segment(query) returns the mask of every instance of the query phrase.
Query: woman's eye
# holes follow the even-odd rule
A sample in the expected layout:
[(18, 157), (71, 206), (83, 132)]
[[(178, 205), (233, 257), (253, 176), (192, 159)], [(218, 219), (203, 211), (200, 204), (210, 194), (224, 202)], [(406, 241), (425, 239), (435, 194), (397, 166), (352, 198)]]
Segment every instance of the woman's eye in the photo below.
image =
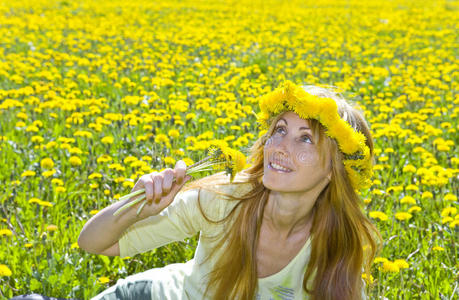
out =
[(305, 135), (301, 137), (301, 140), (304, 142), (313, 144), (312, 143), (312, 141), (310, 137), (306, 135)]
[(281, 126), (279, 126), (275, 128), (274, 132), (277, 133), (281, 133), (285, 132), (285, 129)]

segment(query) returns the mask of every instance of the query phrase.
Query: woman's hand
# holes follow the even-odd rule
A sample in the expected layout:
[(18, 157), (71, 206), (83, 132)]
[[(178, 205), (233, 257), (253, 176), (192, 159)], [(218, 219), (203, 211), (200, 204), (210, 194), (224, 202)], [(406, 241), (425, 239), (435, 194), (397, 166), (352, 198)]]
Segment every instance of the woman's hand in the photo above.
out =
[[(167, 168), (161, 172), (155, 172), (141, 176), (135, 185), (131, 192), (141, 189), (145, 189), (145, 194), (147, 203), (143, 208), (139, 216), (140, 219), (159, 214), (164, 209), (172, 202), (176, 195), (187, 181), (193, 177), (186, 175), (186, 164), (180, 159), (176, 164), (174, 169)], [(131, 209), (136, 209), (141, 205), (142, 201)], [(133, 201), (141, 195), (132, 197), (130, 201)]]

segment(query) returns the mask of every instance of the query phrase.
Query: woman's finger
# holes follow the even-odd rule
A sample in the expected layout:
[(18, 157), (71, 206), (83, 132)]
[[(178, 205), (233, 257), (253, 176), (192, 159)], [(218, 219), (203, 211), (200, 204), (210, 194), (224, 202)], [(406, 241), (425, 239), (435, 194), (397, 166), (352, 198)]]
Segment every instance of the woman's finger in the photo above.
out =
[(154, 191), (153, 190), (153, 177), (158, 173), (156, 172), (152, 172), (154, 173), (147, 174), (142, 176), (140, 181), (141, 181), (145, 191), (146, 200), (150, 202), (153, 200)]
[(178, 184), (180, 184), (182, 183), (186, 173), (186, 163), (182, 160), (180, 160), (176, 162), (175, 168), (174, 170), (176, 179)]
[(154, 176), (153, 181), (153, 192), (154, 190), (153, 200), (156, 204), (157, 203), (161, 200), (162, 194), (162, 185), (163, 179), (162, 174), (158, 174)]
[(171, 189), (174, 177), (174, 172), (172, 169), (168, 168), (162, 172), (163, 174), (162, 193), (163, 196), (168, 195)]

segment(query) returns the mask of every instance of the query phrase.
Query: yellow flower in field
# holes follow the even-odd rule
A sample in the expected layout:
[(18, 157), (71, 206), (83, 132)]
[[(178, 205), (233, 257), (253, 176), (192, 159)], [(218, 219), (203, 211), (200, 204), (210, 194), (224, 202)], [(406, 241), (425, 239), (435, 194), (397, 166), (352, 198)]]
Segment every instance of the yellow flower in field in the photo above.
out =
[(405, 189), (411, 191), (415, 191), (419, 190), (419, 187), (413, 184), (410, 184), (406, 186)]
[(394, 261), (394, 265), (395, 264), (401, 269), (409, 268), (409, 265), (405, 260), (401, 259), (397, 259)]
[(405, 204), (416, 204), (416, 200), (412, 197), (410, 196), (407, 196), (403, 197), (400, 201), (400, 203)]
[(112, 160), (111, 156), (110, 156), (106, 154), (105, 154), (101, 156), (97, 159), (97, 163), (103, 163), (112, 161)]
[(164, 163), (167, 165), (174, 165), (176, 161), (174, 158), (167, 156), (168, 157), (164, 157)]
[(62, 187), (63, 186), (59, 186), (55, 188), (55, 192), (58, 193), (62, 193), (66, 192), (66, 188)]
[(55, 178), (54, 177), (51, 181), (52, 184), (60, 185), (60, 186), (64, 185), (64, 183), (61, 179)]
[(168, 131), (168, 135), (173, 138), (176, 138), (180, 136), (180, 132), (177, 130), (173, 129)]
[(374, 219), (378, 219), (382, 221), (384, 221), (388, 220), (388, 216), (384, 213), (380, 211), (371, 211), (369, 214), (370, 217)]
[(385, 149), (384, 152), (387, 153), (394, 153), (394, 149), (389, 147)]
[(370, 198), (365, 198), (364, 201), (365, 204), (367, 204), (371, 203), (372, 199)]
[(411, 213), (413, 213), (418, 212), (422, 210), (421, 207), (417, 206), (412, 206), (414, 207), (409, 208), (408, 212)]
[(425, 191), (427, 192), (423, 192), (421, 198), (424, 199), (431, 199), (433, 198), (433, 194), (431, 192)]
[(78, 243), (77, 242), (73, 242), (75, 243), (72, 243), (70, 249), (78, 249), (79, 247)]
[(89, 187), (92, 189), (96, 189), (100, 186), (99, 185), (98, 183), (92, 183), (92, 185), (91, 183)]
[(189, 166), (195, 163), (194, 162), (191, 158), (190, 158), (186, 157), (182, 159), (185, 163), (188, 167)]
[(459, 226), (459, 220), (455, 219), (457, 220), (453, 220), (449, 225), (450, 228), (456, 228), (454, 227)]
[(80, 166), (82, 163), (81, 159), (79, 157), (75, 156), (71, 156), (69, 159), (69, 162), (72, 166), (77, 167), (75, 166)]
[(94, 215), (98, 213), (100, 211), (98, 210), (91, 210), (90, 213), (90, 215)]
[(393, 262), (389, 261), (387, 261), (383, 263), (382, 268), (384, 272), (390, 272), (395, 273), (399, 272), (400, 269), (398, 265)]
[(104, 284), (109, 282), (110, 281), (108, 277), (103, 276), (99, 278), (98, 281), (99, 283)]
[(400, 186), (392, 186), (388, 188), (387, 187), (386, 193), (388, 193), (393, 192), (391, 191), (398, 192), (403, 191), (403, 186), (399, 185)]
[(133, 156), (129, 156), (125, 158), (124, 158), (123, 162), (125, 163), (123, 164), (129, 164), (131, 162), (139, 160), (135, 157)]
[(385, 156), (382, 156), (378, 157), (378, 160), (381, 162), (385, 162), (389, 160), (389, 157)]
[(102, 143), (105, 144), (113, 144), (114, 140), (115, 139), (111, 136), (105, 136), (107, 137), (103, 137), (101, 140)]
[(32, 136), (31, 139), (32, 143), (37, 143), (41, 144), (44, 140), (44, 138), (40, 136)]
[(54, 169), (50, 170), (42, 172), (42, 176), (46, 178), (51, 176), (55, 174), (57, 172), (55, 171), (57, 170)]
[(15, 127), (22, 128), (20, 127), (24, 127), (27, 125), (22, 121), (18, 121), (15, 125)]
[(12, 236), (12, 234), (13, 234), (11, 230), (7, 229), (0, 229), (0, 237), (3, 236)]
[(135, 184), (131, 181), (124, 181), (122, 185), (124, 187), (128, 188), (132, 188), (134, 185)]
[(167, 143), (165, 144), (169, 143), (169, 139), (167, 135), (163, 134), (158, 134), (157, 136), (156, 134), (155, 141), (157, 143)]
[(432, 250), (435, 251), (445, 251), (445, 249), (443, 247), (439, 246), (436, 246), (432, 247)]
[(364, 279), (367, 283), (372, 284), (374, 281), (374, 279), (372, 275), (370, 274), (369, 273), (369, 278), (366, 273), (362, 273), (362, 279)]
[(110, 190), (107, 189), (103, 191), (104, 195), (110, 195)]
[(441, 223), (444, 224), (450, 222), (454, 220), (452, 217), (448, 216), (443, 218), (442, 217)]
[(49, 224), (46, 228), (47, 231), (49, 232), (53, 232), (59, 229), (58, 228), (56, 225), (52, 224), (50, 226)]
[(395, 214), (395, 218), (402, 221), (409, 220), (412, 216), (413, 215), (407, 212), (399, 212)]
[(441, 215), (442, 217), (453, 216), (457, 214), (457, 208), (453, 207), (447, 207), (442, 210)]
[(8, 277), (12, 275), (12, 272), (7, 265), (1, 264), (0, 265), (0, 276), (3, 277)]
[(389, 260), (388, 259), (384, 257), (378, 257), (380, 256), (376, 257), (374, 261), (372, 261), (376, 264), (381, 262), (385, 262)]
[(25, 171), (21, 174), (21, 177), (31, 177), (36, 175), (36, 172), (29, 170)]
[(449, 193), (445, 195), (444, 198), (445, 201), (457, 201), (457, 196), (453, 195), (455, 194)]
[(406, 173), (414, 173), (416, 172), (416, 168), (413, 165), (409, 164), (403, 167), (403, 172)]
[(91, 173), (88, 177), (89, 181), (90, 180), (97, 178), (101, 178), (103, 177), (102, 174), (95, 172), (93, 173)]
[(27, 243), (23, 245), (25, 246), (23, 247), (30, 248), (34, 245), (31, 243)]

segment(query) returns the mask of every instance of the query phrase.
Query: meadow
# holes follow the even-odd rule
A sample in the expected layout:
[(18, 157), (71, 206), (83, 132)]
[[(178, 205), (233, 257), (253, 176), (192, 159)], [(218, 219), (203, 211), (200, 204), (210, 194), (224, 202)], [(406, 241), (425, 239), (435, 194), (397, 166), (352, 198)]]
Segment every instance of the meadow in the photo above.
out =
[(87, 299), (130, 274), (176, 262), (183, 262), (193, 257), (196, 238), (168, 245), (147, 253), (124, 259), (87, 254), (76, 243), (81, 228), (90, 217), (129, 191), (141, 175), (175, 165), (176, 160), (183, 159), (189, 164), (202, 158), (211, 141), (220, 140), (239, 150), (247, 150), (260, 134), (255, 118), (258, 108), (258, 98), (287, 79), (299, 84), (333, 85), (362, 108), (371, 127), (376, 149), (372, 187), (361, 192), (363, 209), (383, 235), (382, 249), (372, 266), (372, 277), (365, 279), (370, 287), (369, 299), (459, 299), (458, 233), (459, 229), (458, 196), (459, 31), (459, 1), (356, 1), (352, 0), (276, 1), (88, 1), (20, 0), (0, 2), (0, 231), (0, 299), (33, 291), (55, 297)]

